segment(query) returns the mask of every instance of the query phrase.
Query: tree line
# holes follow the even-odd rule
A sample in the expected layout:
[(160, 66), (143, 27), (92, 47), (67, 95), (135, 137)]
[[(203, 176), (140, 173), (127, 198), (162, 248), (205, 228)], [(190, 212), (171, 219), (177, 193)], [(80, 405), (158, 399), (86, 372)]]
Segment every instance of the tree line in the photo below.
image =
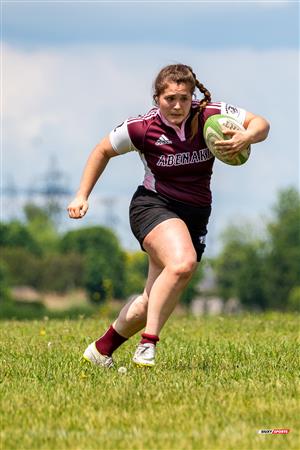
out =
[(272, 218), (266, 223), (265, 230), (259, 235), (253, 235), (253, 231), (249, 226), (228, 228), (223, 235), (223, 247), (219, 255), (213, 262), (217, 279), (218, 289), (220, 296), (225, 299), (235, 295), (246, 306), (255, 305), (264, 310), (268, 309), (287, 310), (300, 310), (300, 197), (298, 191), (294, 188), (288, 188), (279, 192), (278, 197), (272, 211)]
[[(29, 286), (41, 292), (54, 292), (63, 294), (81, 288), (85, 289), (91, 302), (100, 303), (110, 298), (123, 300), (134, 294), (141, 293), (144, 288), (148, 270), (148, 262), (146, 254), (142, 251), (132, 252), (124, 251), (116, 235), (111, 229), (101, 226), (84, 227), (61, 234), (55, 225), (55, 215), (52, 214), (53, 208), (42, 208), (33, 204), (27, 204), (24, 209), (25, 217), (24, 222), (14, 221), (7, 223), (0, 223), (0, 297), (8, 298), (9, 288), (13, 286)], [(195, 288), (200, 272), (199, 272), (185, 293), (183, 300), (188, 303), (195, 294)]]
[[(15, 286), (30, 286), (41, 292), (53, 292), (64, 293), (81, 288), (85, 289), (92, 303), (100, 303), (110, 298), (124, 299), (133, 294), (142, 292), (147, 275), (148, 264), (146, 254), (142, 252), (129, 252), (123, 249), (116, 235), (111, 229), (101, 226), (85, 227), (59, 234), (50, 209), (39, 207), (33, 204), (26, 204), (24, 211), (26, 220), (0, 223), (0, 296), (2, 300), (9, 297), (10, 287)], [(242, 304), (251, 307), (255, 306), (261, 309), (300, 310), (300, 197), (296, 189), (288, 188), (279, 193), (272, 212), (272, 218), (266, 225), (262, 235), (255, 235), (250, 227), (246, 225), (229, 227), (224, 231), (221, 250), (217, 256), (203, 261), (211, 266), (215, 274), (216, 284), (213, 294), (225, 300), (234, 297), (239, 299)], [(197, 287), (203, 276), (203, 264), (200, 264), (195, 276), (183, 295), (182, 302), (188, 305), (197, 294)]]

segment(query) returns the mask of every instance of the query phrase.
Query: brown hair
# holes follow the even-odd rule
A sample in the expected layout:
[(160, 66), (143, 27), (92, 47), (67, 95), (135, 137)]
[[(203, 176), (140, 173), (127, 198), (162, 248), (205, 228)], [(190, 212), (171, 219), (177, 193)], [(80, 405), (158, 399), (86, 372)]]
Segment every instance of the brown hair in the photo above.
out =
[(174, 82), (178, 84), (183, 83), (188, 83), (191, 87), (191, 93), (193, 96), (196, 86), (204, 96), (204, 98), (200, 100), (200, 103), (197, 111), (192, 120), (191, 126), (192, 132), (191, 140), (197, 134), (198, 130), (198, 118), (200, 113), (206, 106), (211, 100), (211, 95), (209, 91), (205, 88), (203, 84), (198, 81), (196, 76), (191, 67), (183, 64), (176, 64), (172, 65), (169, 65), (161, 69), (156, 78), (154, 82), (153, 89), (153, 98), (156, 104), (157, 103), (157, 99), (163, 92), (166, 88), (169, 82)]

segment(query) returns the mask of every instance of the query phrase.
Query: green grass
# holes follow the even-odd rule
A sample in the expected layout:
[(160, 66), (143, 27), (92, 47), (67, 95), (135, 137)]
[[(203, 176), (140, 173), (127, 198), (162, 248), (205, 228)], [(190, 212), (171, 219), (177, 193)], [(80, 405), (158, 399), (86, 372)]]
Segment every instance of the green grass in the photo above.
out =
[[(1, 439), (2, 449), (104, 450), (231, 449), (299, 449), (299, 382), (297, 370), (299, 366), (298, 351), (299, 315), (275, 314), (249, 315), (235, 317), (171, 318), (163, 331), (159, 345), (157, 364), (154, 369), (135, 368), (131, 362), (132, 354), (139, 337), (134, 337), (115, 353), (116, 369), (104, 370), (81, 363), (81, 355), (87, 344), (103, 332), (109, 322), (93, 318), (69, 321), (50, 320), (44, 321), (5, 321), (1, 323), (2, 347), (0, 387), (2, 400)], [(292, 431), (287, 435), (258, 435), (257, 430), (266, 428), (288, 428)], [(117, 373), (120, 366), (127, 367), (127, 374)]]

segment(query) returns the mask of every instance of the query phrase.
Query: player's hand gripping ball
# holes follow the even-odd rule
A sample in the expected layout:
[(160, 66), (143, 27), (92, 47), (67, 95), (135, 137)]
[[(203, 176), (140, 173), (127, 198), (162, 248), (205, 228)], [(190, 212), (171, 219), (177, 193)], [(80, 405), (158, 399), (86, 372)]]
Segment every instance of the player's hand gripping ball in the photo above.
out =
[(214, 156), (221, 161), (227, 164), (232, 165), (242, 165), (248, 160), (251, 150), (250, 144), (244, 148), (243, 148), (234, 156), (230, 155), (226, 155), (226, 153), (216, 148), (215, 143), (217, 141), (230, 139), (232, 137), (223, 134), (222, 129), (226, 128), (230, 130), (244, 131), (245, 129), (240, 123), (233, 118), (226, 115), (217, 114), (209, 117), (206, 121), (204, 127), (203, 133), (206, 144), (209, 149)]

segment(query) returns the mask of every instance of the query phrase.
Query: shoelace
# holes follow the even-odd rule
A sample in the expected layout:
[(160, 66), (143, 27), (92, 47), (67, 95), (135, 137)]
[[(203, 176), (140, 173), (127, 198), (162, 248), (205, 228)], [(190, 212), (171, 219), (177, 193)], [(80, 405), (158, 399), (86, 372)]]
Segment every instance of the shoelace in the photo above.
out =
[(140, 346), (139, 349), (139, 353), (140, 355), (145, 353), (146, 352), (148, 351), (146, 350), (150, 350), (152, 349), (151, 346), (147, 345), (148, 344), (143, 344), (143, 346)]
[(147, 347), (142, 347), (144, 348), (140, 348), (140, 352), (138, 353), (142, 354), (144, 353), (149, 349)]

